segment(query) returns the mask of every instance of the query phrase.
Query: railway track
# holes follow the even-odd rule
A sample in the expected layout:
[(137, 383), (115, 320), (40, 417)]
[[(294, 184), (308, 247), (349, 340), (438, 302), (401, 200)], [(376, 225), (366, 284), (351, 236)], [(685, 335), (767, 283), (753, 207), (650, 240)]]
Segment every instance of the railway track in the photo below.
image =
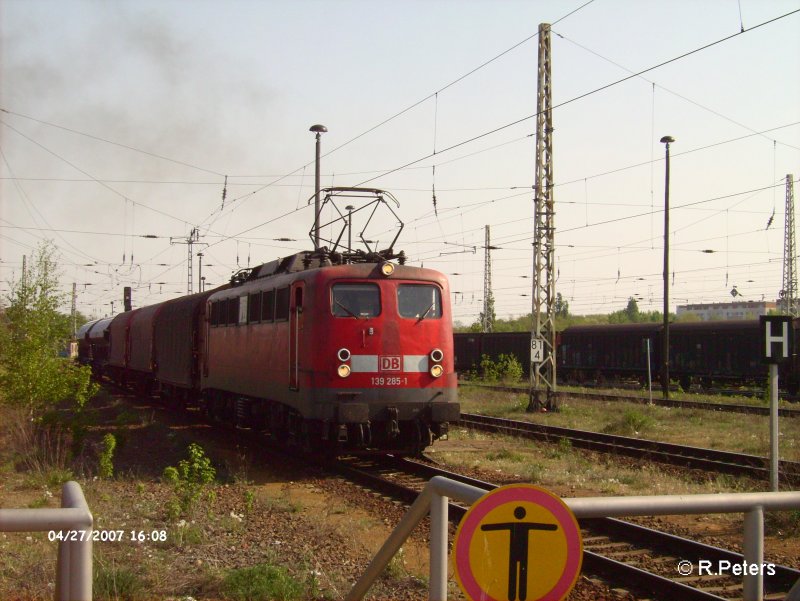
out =
[[(743, 404), (732, 404), (685, 400), (667, 399), (653, 397), (652, 401), (653, 405), (685, 409), (698, 409), (714, 411), (739, 413), (753, 415), (769, 415), (769, 407)], [(628, 402), (638, 404), (651, 404), (649, 397), (588, 391), (570, 391), (562, 393), (565, 396), (578, 399), (617, 402)], [(474, 387), (490, 390), (515, 393), (527, 393), (529, 389), (516, 386), (484, 385), (469, 384)], [(778, 408), (779, 416), (793, 418), (800, 417), (800, 409), (788, 408)]]
[[(769, 479), (769, 459), (764, 457), (705, 448), (686, 446), (643, 439), (545, 425), (474, 414), (462, 413), (459, 425), (488, 432), (503, 434), (550, 442), (568, 441), (573, 447), (655, 461), (695, 469), (763, 479)], [(780, 461), (779, 466), (779, 481), (791, 484), (800, 483), (800, 462)]]
[[(644, 598), (657, 600), (712, 601), (741, 599), (743, 594), (741, 579), (733, 576), (679, 576), (677, 569), (679, 561), (689, 561), (696, 566), (701, 559), (713, 562), (727, 561), (733, 565), (742, 563), (744, 557), (740, 554), (620, 520), (608, 518), (580, 520), (584, 546), (583, 572), (602, 577), (615, 586), (621, 586)], [(349, 459), (335, 463), (333, 470), (371, 489), (406, 503), (412, 502), (427, 481), (434, 476), (442, 476), (488, 490), (494, 489), (497, 485), (445, 470), (437, 466), (408, 459), (387, 458), (382, 460)], [(775, 566), (775, 575), (765, 577), (765, 600), (783, 599), (786, 593), (800, 577), (800, 571), (785, 566)], [(457, 525), (467, 510), (463, 506), (449, 503), (449, 516), (452, 523)]]
[[(699, 559), (714, 561), (725, 560), (733, 564), (742, 563), (741, 555), (615, 519), (580, 520), (584, 542), (584, 573), (601, 576), (609, 582), (636, 592), (640, 599), (650, 598), (660, 600), (703, 601), (741, 598), (741, 582), (735, 578), (705, 579), (677, 578), (676, 564), (683, 559), (691, 561), (696, 565)], [(494, 489), (496, 485), (445, 470), (430, 463), (389, 457), (380, 460), (349, 458), (345, 461), (325, 461), (326, 467), (372, 490), (405, 503), (412, 503), (426, 482), (435, 476), (443, 476), (487, 490)], [(768, 601), (784, 598), (785, 592), (800, 578), (800, 571), (776, 565), (776, 574), (765, 579)], [(306, 455), (298, 449), (276, 448), (262, 435), (245, 430), (235, 430), (245, 441), (268, 447), (291, 463), (298, 460), (319, 465), (320, 458)], [(467, 509), (450, 503), (449, 517), (457, 525)]]

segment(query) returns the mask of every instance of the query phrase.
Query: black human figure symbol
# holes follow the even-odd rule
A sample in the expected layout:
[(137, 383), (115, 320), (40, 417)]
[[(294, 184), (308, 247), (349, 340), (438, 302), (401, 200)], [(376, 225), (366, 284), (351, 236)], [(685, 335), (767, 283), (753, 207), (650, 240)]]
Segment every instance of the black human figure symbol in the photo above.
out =
[[(481, 526), (481, 531), (491, 531), (508, 530), (510, 534), (509, 556), (508, 591), (507, 597), (509, 601), (526, 601), (527, 595), (528, 539), (530, 531), (535, 530), (553, 531), (558, 529), (557, 524), (539, 523), (509, 522), (505, 523), (486, 524)], [(523, 507), (519, 506), (514, 509), (514, 517), (518, 520), (522, 520), (527, 514)]]

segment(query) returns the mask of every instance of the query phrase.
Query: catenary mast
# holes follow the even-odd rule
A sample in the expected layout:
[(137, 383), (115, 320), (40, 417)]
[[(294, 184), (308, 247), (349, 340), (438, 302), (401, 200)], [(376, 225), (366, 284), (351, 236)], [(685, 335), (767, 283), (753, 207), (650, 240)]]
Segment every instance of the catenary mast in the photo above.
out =
[(786, 182), (785, 222), (782, 288), (780, 292), (781, 310), (785, 315), (798, 316), (798, 307), (797, 296), (798, 292), (797, 273), (797, 265), (795, 249), (795, 230), (794, 209), (793, 174), (787, 174)]
[(481, 328), (482, 332), (492, 332), (494, 324), (494, 302), (492, 290), (491, 244), (490, 243), (490, 225), (485, 225), (485, 253), (483, 311), (481, 323)]
[(532, 317), (531, 346), (541, 350), (538, 362), (532, 357), (528, 411), (557, 408), (556, 395), (556, 360), (554, 306), (555, 292), (555, 265), (553, 175), (553, 153), (552, 94), (550, 24), (539, 24), (536, 154), (535, 181), (533, 280), (532, 295)]

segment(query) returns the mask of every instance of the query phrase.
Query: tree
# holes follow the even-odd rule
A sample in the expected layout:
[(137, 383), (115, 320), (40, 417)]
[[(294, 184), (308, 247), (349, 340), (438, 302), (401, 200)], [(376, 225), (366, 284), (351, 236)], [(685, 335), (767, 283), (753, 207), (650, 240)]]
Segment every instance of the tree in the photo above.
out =
[(630, 322), (634, 323), (638, 322), (640, 317), (640, 313), (637, 301), (634, 297), (629, 297), (625, 312)]
[(63, 401), (75, 402), (81, 407), (98, 389), (90, 380), (90, 368), (78, 366), (61, 356), (70, 335), (69, 320), (57, 310), (65, 300), (65, 295), (59, 291), (58, 268), (52, 243), (40, 244), (31, 258), (30, 265), (18, 280), (11, 282), (11, 290), (6, 299), (5, 323), (0, 334), (0, 385), (3, 391), (3, 401), (26, 411), (30, 418), (39, 417), (50, 408)]
[(554, 308), (555, 316), (559, 318), (565, 318), (569, 317), (569, 303), (563, 297), (561, 293), (556, 294), (555, 304)]

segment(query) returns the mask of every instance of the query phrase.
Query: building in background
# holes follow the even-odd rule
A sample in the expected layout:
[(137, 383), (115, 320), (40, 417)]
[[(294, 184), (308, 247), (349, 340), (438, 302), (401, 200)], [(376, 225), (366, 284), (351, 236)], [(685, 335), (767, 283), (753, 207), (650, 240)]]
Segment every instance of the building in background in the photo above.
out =
[(748, 320), (757, 319), (761, 315), (765, 315), (778, 310), (777, 302), (765, 301), (741, 301), (726, 303), (708, 303), (681, 305), (677, 305), (677, 317), (688, 315), (695, 315), (702, 321), (733, 320)]

